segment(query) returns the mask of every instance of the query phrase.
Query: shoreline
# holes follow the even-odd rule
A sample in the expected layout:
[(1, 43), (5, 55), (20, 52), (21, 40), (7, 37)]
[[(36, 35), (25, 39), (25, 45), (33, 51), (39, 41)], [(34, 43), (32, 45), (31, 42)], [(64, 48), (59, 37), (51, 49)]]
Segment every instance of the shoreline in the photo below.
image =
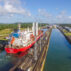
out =
[(70, 44), (71, 44), (71, 38), (70, 37), (65, 35), (63, 31), (63, 30), (58, 27), (58, 28), (65, 37)]

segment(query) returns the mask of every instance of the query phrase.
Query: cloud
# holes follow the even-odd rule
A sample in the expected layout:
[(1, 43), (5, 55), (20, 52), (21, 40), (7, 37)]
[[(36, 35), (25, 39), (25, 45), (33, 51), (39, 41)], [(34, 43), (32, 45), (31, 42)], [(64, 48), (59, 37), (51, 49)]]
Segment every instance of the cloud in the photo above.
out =
[[(21, 6), (21, 1), (19, 0), (0, 0), (1, 1), (0, 6), (0, 13), (1, 15), (10, 14), (21, 14), (27, 16), (31, 16), (31, 13), (27, 10)], [(5, 4), (1, 5), (2, 1), (4, 3)]]
[(58, 10), (58, 8), (55, 9)]
[(57, 22), (64, 23), (71, 23), (71, 16), (68, 16), (67, 12), (66, 11), (62, 11), (56, 16)]
[(71, 16), (67, 17), (70, 19), (71, 19)]
[(47, 18), (51, 18), (52, 16), (52, 15), (48, 13), (45, 9), (38, 9), (38, 11), (39, 15)]
[[(57, 15), (51, 14), (46, 11), (46, 9), (38, 9), (39, 14), (42, 16), (44, 17), (42, 18), (46, 17), (48, 22), (57, 23), (64, 23), (71, 22), (71, 16), (68, 16), (67, 11), (63, 10), (58, 13)], [(58, 9), (57, 7), (56, 10)]]
[(64, 10), (60, 12), (60, 14), (65, 15), (66, 13), (66, 11)]
[(60, 15), (56, 16), (57, 19), (61, 19), (62, 17), (62, 15)]
[(63, 19), (67, 18), (67, 14), (66, 11), (62, 11), (55, 17), (58, 19)]
[(1, 3), (5, 3), (8, 2), (10, 4), (17, 5), (21, 5), (21, 1), (19, 0), (0, 0)]

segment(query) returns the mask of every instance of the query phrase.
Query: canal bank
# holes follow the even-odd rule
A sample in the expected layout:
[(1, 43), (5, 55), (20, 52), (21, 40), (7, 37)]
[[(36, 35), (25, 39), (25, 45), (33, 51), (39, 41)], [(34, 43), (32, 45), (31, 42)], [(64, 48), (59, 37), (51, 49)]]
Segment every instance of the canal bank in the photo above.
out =
[[(58, 27), (58, 28), (62, 33), (71, 45), (71, 36), (66, 35), (66, 33), (70, 33), (69, 32), (62, 28), (63, 27)], [(64, 33), (63, 29), (64, 30), (66, 31)]]
[(71, 71), (71, 46), (62, 33), (57, 29), (53, 29), (52, 32), (50, 40), (49, 49), (48, 50), (50, 51), (48, 51), (45, 64), (44, 71)]

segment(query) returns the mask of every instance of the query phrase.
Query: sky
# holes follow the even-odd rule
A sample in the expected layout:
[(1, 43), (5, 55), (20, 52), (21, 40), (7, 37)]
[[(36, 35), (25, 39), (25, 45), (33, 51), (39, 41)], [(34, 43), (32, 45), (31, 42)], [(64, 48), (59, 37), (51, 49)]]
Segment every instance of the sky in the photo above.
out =
[(51, 23), (71, 23), (71, 0), (0, 0), (0, 23), (8, 23), (23, 22), (36, 22), (34, 21), (38, 22)]

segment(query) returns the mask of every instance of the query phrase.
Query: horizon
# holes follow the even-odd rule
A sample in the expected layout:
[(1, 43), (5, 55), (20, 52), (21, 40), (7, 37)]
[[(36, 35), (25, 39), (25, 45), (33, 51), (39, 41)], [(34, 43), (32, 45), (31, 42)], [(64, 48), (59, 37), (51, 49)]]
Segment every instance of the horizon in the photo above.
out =
[[(40, 24), (44, 24), (55, 25), (70, 25), (71, 23), (46, 23), (42, 22), (44, 23), (37, 22)], [(34, 22), (17, 22), (13, 23), (0, 23), (1, 24), (20, 24), (18, 23), (23, 24), (32, 24)]]

